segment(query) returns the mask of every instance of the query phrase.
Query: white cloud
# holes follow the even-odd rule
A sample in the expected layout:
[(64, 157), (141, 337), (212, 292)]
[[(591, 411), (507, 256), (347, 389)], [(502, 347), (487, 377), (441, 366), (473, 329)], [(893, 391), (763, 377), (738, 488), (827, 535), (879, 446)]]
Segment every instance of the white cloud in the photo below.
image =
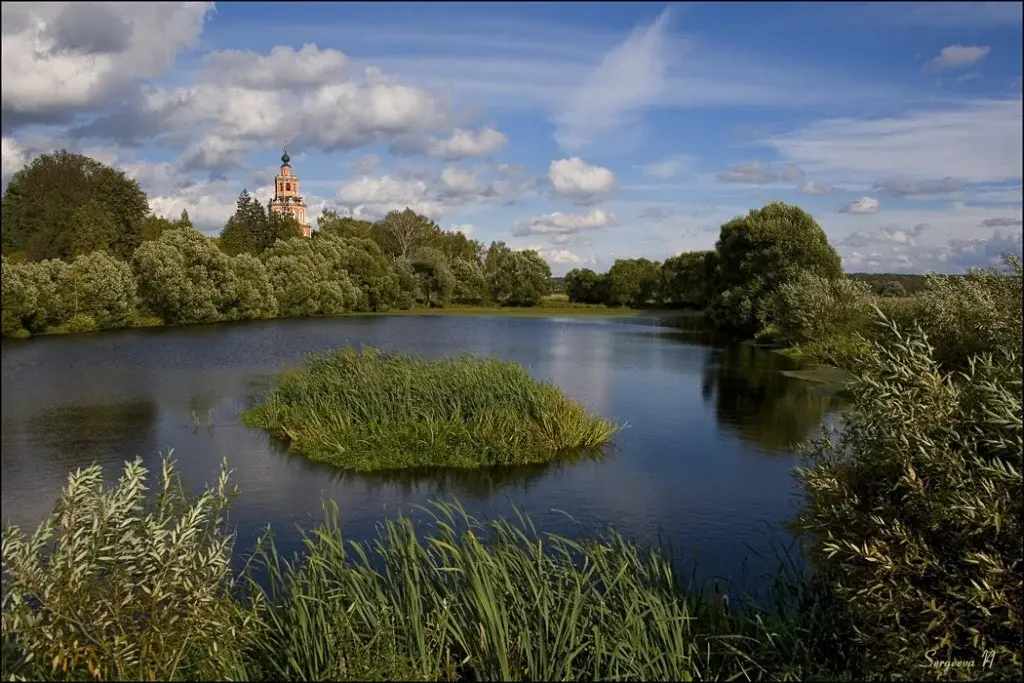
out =
[(401, 155), (413, 155), (418, 154), (438, 159), (455, 160), (484, 156), (503, 149), (508, 141), (505, 134), (491, 127), (485, 127), (477, 131), (456, 128), (450, 136), (443, 138), (430, 137), (398, 141), (392, 147), (392, 152)]
[(473, 235), (475, 232), (475, 226), (468, 224), (457, 224), (449, 227), (448, 230), (460, 232), (468, 238), (472, 239)]
[(5, 187), (11, 177), (25, 166), (26, 162), (26, 157), (25, 152), (15, 139), (7, 137), (3, 137), (0, 141), (0, 151), (2, 151), (2, 156), (0, 156), (0, 166), (2, 166), (2, 181)]
[(939, 55), (926, 63), (926, 68), (933, 69), (941, 69), (965, 67), (978, 63), (988, 55), (991, 50), (989, 46), (975, 46), (951, 45), (941, 49)]
[(119, 3), (54, 2), (50, 3), (3, 3), (2, 77), (0, 87), (6, 129), (11, 122), (20, 123), (72, 114), (77, 110), (103, 105), (138, 79), (160, 75), (168, 69), (179, 52), (195, 44), (213, 4), (205, 2)]
[(344, 80), (348, 72), (348, 59), (342, 52), (332, 49), (321, 50), (314, 44), (305, 44), (299, 51), (290, 46), (277, 45), (266, 56), (249, 51), (225, 50), (212, 53), (207, 59), (207, 76), (211, 82), (257, 90), (280, 90), (317, 86)]
[(826, 183), (817, 182), (811, 180), (807, 180), (799, 188), (801, 193), (815, 196), (828, 194), (834, 191), (834, 188)]
[(544, 254), (543, 255), (550, 261), (557, 264), (577, 264), (582, 262), (583, 260), (580, 256), (568, 250), (562, 249), (553, 249)]
[(795, 181), (802, 177), (802, 173), (798, 166), (792, 164), (786, 165), (773, 165), (755, 161), (739, 164), (718, 175), (719, 181), (727, 183), (737, 183), (755, 185), (764, 185)]
[(915, 181), (903, 179), (887, 179), (876, 182), (872, 189), (884, 195), (898, 197), (918, 197), (953, 194), (964, 189), (964, 183), (956, 179), (947, 177), (931, 181)]
[(1022, 172), (1022, 102), (1017, 98), (1005, 100), (978, 100), (963, 103), (956, 108), (913, 113), (899, 117), (872, 119), (826, 119), (792, 133), (768, 138), (764, 142), (787, 160), (798, 164), (808, 173), (837, 182), (873, 182), (880, 177), (896, 177), (914, 180), (935, 180), (954, 177), (968, 184), (1020, 180)]
[(555, 139), (563, 149), (579, 149), (634, 121), (634, 113), (658, 101), (668, 84), (667, 72), (670, 58), (670, 43), (667, 33), (670, 14), (666, 9), (651, 26), (637, 28), (627, 39), (605, 55), (601, 62), (570, 94), (556, 117)]
[(369, 175), (375, 172), (381, 163), (380, 157), (375, 154), (361, 156), (353, 165), (351, 173), (362, 176)]
[(548, 178), (557, 195), (580, 204), (593, 204), (608, 198), (614, 193), (617, 187), (616, 175), (608, 168), (587, 163), (579, 157), (570, 158), (552, 161), (549, 166)]
[(864, 196), (840, 207), (839, 213), (864, 214), (872, 214), (877, 212), (880, 206), (880, 202), (876, 199), (868, 196)]
[(378, 178), (368, 177), (358, 178), (344, 185), (337, 194), (339, 201), (346, 205), (355, 206), (368, 204), (375, 205), (412, 205), (423, 201), (427, 194), (427, 185), (423, 181), (398, 179), (386, 175)]
[(482, 188), (482, 183), (479, 177), (475, 173), (454, 167), (448, 167), (442, 170), (440, 178), (441, 183), (445, 190), (457, 195), (464, 194), (474, 194), (480, 192)]
[(612, 225), (615, 220), (615, 216), (598, 208), (593, 208), (582, 214), (571, 214), (558, 212), (532, 217), (519, 222), (513, 227), (513, 236), (540, 235), (554, 236), (565, 235), (572, 235), (585, 231), (601, 229)]

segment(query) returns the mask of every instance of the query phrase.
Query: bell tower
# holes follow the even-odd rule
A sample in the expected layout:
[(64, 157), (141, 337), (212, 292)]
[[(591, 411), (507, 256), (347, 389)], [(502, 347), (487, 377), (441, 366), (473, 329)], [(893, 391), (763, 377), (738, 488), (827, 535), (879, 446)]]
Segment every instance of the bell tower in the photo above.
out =
[(280, 171), (275, 180), (275, 194), (270, 204), (270, 209), (279, 213), (291, 215), (298, 221), (302, 229), (302, 235), (307, 238), (311, 237), (311, 226), (306, 219), (306, 205), (304, 199), (299, 193), (299, 178), (292, 174), (290, 163), (290, 158), (285, 147), (282, 154)]

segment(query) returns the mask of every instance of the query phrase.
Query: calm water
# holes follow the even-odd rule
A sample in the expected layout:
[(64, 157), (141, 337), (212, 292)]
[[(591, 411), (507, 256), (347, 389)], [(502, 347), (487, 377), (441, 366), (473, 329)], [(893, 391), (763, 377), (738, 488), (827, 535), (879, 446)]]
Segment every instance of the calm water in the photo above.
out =
[[(127, 459), (141, 454), (148, 466), (158, 468), (160, 453), (171, 447), (190, 485), (215, 481), (221, 457), (226, 455), (242, 494), (233, 511), (245, 550), (263, 525), (274, 524), (280, 544), (296, 547), (296, 524), (307, 527), (322, 517), (321, 501), (333, 498), (341, 510), (344, 530), (353, 541), (371, 538), (377, 521), (439, 496), (457, 496), (471, 513), (489, 517), (510, 513), (513, 505), (529, 513), (541, 530), (577, 535), (580, 524), (591, 528), (607, 523), (640, 542), (665, 538), (688, 559), (697, 558), (700, 576), (738, 575), (743, 558), (768, 549), (772, 527), (791, 517), (799, 501), (790, 472), (799, 461), (792, 444), (814, 432), (834, 405), (808, 384), (781, 375), (785, 359), (747, 346), (716, 348), (652, 315), (633, 319), (573, 319), (399, 316), (275, 321), (178, 329), (129, 330), (91, 335), (2, 342), (2, 515), (5, 522), (34, 526), (52, 507), (69, 472), (98, 461), (112, 480)], [(261, 433), (244, 428), (238, 417), (285, 367), (299, 365), (303, 354), (342, 345), (367, 345), (434, 356), (470, 351), (519, 361), (537, 378), (553, 382), (592, 410), (628, 424), (608, 457), (598, 462), (463, 474), (343, 475), (284, 452)], [(754, 573), (765, 567), (754, 559), (749, 565)], [(193, 410), (203, 423), (194, 427)]]

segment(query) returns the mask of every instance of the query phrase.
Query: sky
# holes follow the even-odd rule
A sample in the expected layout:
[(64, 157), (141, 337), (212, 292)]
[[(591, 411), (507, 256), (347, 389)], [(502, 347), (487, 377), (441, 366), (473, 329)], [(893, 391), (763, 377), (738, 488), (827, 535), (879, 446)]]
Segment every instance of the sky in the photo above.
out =
[(336, 3), (11, 3), (2, 3), (2, 184), (36, 155), (64, 147), (122, 169), (146, 190), (153, 212), (175, 218), (186, 208), (197, 227), (215, 236), (231, 213), (243, 187), (269, 201), (285, 144), (312, 217), (324, 209), (371, 220), (406, 206), (477, 239), (539, 250), (557, 275), (577, 266), (605, 270), (618, 258), (662, 259), (679, 252), (712, 248), (722, 223), (774, 200), (797, 204), (812, 213), (842, 257), (847, 272), (950, 272), (997, 263), (1002, 252), (1022, 250), (1022, 3)]

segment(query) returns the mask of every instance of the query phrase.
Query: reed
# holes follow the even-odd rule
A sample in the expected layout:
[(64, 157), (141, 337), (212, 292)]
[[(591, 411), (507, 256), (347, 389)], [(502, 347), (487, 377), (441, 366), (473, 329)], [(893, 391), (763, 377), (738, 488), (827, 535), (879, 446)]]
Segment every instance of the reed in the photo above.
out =
[(307, 357), (305, 369), (286, 372), (263, 403), (243, 413), (243, 422), (288, 442), (291, 449), (313, 460), (352, 470), (373, 470), (439, 466), (463, 468), (536, 463), (595, 452), (610, 442), (620, 426), (588, 413), (580, 404), (567, 398), (557, 387), (534, 380), (522, 366), (507, 361), (469, 356), (434, 359), (347, 348)]

